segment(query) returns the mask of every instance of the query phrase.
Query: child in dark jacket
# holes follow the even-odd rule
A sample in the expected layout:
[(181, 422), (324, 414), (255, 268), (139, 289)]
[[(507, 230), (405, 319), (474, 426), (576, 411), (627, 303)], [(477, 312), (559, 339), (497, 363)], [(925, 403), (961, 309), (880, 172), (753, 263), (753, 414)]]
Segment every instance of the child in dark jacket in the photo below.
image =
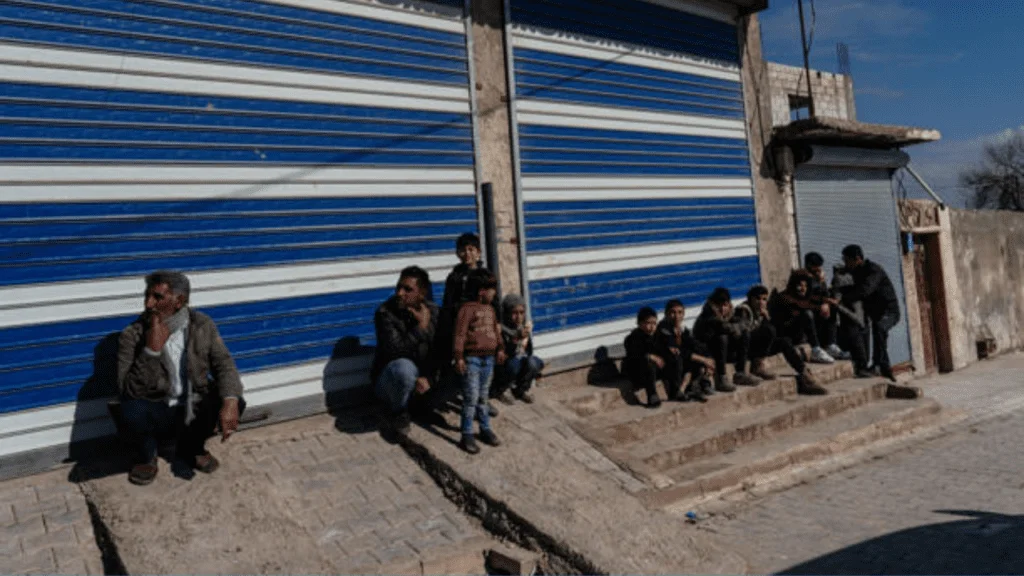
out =
[[(706, 393), (711, 393), (713, 387), (707, 375), (714, 373), (714, 361), (707, 357), (703, 346), (692, 336), (689, 329), (683, 326), (685, 315), (685, 308), (681, 300), (670, 300), (665, 306), (665, 317), (658, 325), (656, 335), (658, 349), (664, 362), (664, 367), (661, 373), (666, 386), (668, 397), (673, 400), (706, 402)], [(684, 391), (681, 386), (687, 373), (691, 375), (690, 381)]]
[(656, 389), (656, 382), (660, 372), (665, 366), (656, 336), (657, 324), (657, 313), (651, 308), (645, 307), (640, 309), (637, 315), (637, 327), (626, 338), (624, 343), (626, 352), (626, 356), (623, 362), (623, 370), (631, 384), (634, 397), (636, 391), (642, 388), (646, 390), (647, 400), (647, 407), (656, 408), (660, 406), (661, 402)]
[(479, 450), (473, 435), (474, 414), (480, 423), (480, 439), (490, 446), (497, 446), (501, 443), (490, 427), (490, 417), (487, 404), (489, 387), (495, 364), (504, 364), (505, 356), (500, 335), (501, 329), (493, 306), (496, 290), (496, 279), (488, 270), (475, 270), (470, 276), (466, 288), (477, 294), (476, 300), (464, 303), (459, 309), (454, 328), (453, 351), (456, 372), (461, 376), (463, 399), (461, 415), (461, 447), (470, 454), (477, 454)]
[(526, 321), (525, 300), (517, 294), (509, 294), (502, 300), (502, 338), (507, 361), (499, 369), (500, 378), (496, 378), (498, 389), (495, 396), (511, 404), (511, 399), (505, 400), (507, 391), (511, 388), (511, 394), (525, 403), (533, 403), (534, 400), (530, 392), (536, 378), (540, 376), (545, 363), (533, 354), (532, 326)]

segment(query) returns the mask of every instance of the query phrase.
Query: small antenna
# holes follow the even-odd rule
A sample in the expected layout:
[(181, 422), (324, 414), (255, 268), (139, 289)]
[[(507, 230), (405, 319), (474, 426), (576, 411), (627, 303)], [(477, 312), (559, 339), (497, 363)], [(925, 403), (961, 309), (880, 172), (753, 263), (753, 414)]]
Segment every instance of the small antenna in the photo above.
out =
[(840, 42), (836, 44), (836, 49), (838, 64), (838, 73), (847, 76), (851, 76), (851, 71), (848, 46), (844, 43)]
[(811, 76), (809, 64), (809, 59), (810, 47), (808, 43), (807, 36), (805, 29), (805, 23), (803, 5), (803, 0), (798, 0), (798, 6), (802, 47), (805, 73), (807, 82), (809, 115), (812, 119), (816, 116), (815, 111), (814, 99), (811, 82)]

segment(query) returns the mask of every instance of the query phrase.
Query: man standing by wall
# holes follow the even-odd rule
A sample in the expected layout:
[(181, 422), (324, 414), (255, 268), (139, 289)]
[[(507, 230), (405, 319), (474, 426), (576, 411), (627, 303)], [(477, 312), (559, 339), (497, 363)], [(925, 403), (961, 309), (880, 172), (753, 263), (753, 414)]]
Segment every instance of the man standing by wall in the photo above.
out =
[(157, 447), (161, 440), (176, 439), (175, 460), (188, 468), (176, 469), (176, 473), (190, 475), (193, 468), (208, 474), (219, 468), (219, 461), (205, 449), (205, 443), (219, 424), (223, 441), (236, 431), (243, 406), (241, 381), (234, 362), (213, 321), (208, 316), (189, 307), (190, 280), (181, 272), (159, 271), (146, 276), (145, 312), (120, 333), (118, 355), (118, 379), (123, 424), (140, 445), (142, 458), (129, 472), (129, 481), (142, 486), (151, 483), (157, 475)]
[[(870, 332), (872, 344), (872, 358), (875, 366), (883, 377), (895, 381), (888, 353), (888, 333), (900, 320), (899, 305), (895, 289), (885, 270), (875, 263), (865, 259), (861, 246), (848, 244), (841, 252), (846, 270), (853, 277), (853, 286), (843, 291), (842, 301), (845, 306), (861, 301), (866, 319), (870, 324)], [(873, 376), (868, 369), (867, 359), (866, 330), (851, 322), (842, 322), (849, 337), (851, 352), (858, 377), (868, 377)]]

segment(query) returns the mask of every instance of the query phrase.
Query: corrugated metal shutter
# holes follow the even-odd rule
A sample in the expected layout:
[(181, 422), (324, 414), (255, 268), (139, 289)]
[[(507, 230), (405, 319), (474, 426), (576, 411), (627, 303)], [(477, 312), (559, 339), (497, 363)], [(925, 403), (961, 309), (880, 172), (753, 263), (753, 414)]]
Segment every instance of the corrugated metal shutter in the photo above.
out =
[(258, 406), (366, 384), (374, 307), (392, 292), (399, 269), (414, 262), (442, 276), (453, 263), (452, 238), (477, 226), (470, 87), (462, 0), (392, 4), (348, 0), (22, 0), (0, 4), (0, 400), (0, 456), (69, 442), (111, 432), (102, 397), (110, 393), (109, 370), (95, 361), (116, 347), (115, 334), (141, 311), (142, 275), (159, 267), (185, 270), (193, 280), (193, 304), (214, 317), (243, 374), (250, 405)]
[(910, 361), (911, 357), (906, 315), (901, 252), (895, 209), (895, 202), (891, 191), (890, 168), (848, 168), (828, 166), (802, 165), (797, 170), (795, 184), (796, 218), (801, 259), (807, 252), (819, 252), (825, 258), (827, 269), (842, 263), (841, 250), (848, 244), (861, 244), (867, 258), (881, 265), (892, 280), (900, 301), (901, 321), (890, 333), (889, 342), (890, 358), (893, 364)]
[(698, 3), (629, 0), (575, 1), (511, 0), (511, 10), (520, 186), (524, 207), (531, 304), (540, 352), (549, 358), (577, 356), (586, 360), (600, 346), (620, 344), (641, 306), (662, 307), (669, 298), (679, 298), (696, 308), (713, 288), (721, 284), (741, 294), (759, 279), (754, 210), (738, 58), (737, 31), (733, 15), (713, 12)]

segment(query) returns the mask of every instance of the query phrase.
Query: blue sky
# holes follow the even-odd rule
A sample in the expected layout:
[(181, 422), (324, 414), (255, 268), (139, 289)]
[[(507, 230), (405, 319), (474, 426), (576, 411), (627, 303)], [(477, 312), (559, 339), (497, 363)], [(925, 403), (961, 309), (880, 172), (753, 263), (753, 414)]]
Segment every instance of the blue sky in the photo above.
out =
[[(941, 130), (942, 141), (908, 148), (913, 164), (924, 177), (952, 205), (961, 206), (963, 192), (958, 188), (957, 175), (964, 168), (978, 163), (985, 145), (1024, 127), (1024, 41), (1020, 38), (1024, 17), (1024, 0), (813, 0), (817, 18), (810, 66), (824, 71), (837, 71), (836, 42), (845, 42), (849, 47), (859, 121), (918, 126)], [(770, 0), (770, 9), (761, 14), (764, 54), (769, 60), (802, 66), (797, 0)], [(810, 23), (811, 0), (804, 0), (805, 16)]]

